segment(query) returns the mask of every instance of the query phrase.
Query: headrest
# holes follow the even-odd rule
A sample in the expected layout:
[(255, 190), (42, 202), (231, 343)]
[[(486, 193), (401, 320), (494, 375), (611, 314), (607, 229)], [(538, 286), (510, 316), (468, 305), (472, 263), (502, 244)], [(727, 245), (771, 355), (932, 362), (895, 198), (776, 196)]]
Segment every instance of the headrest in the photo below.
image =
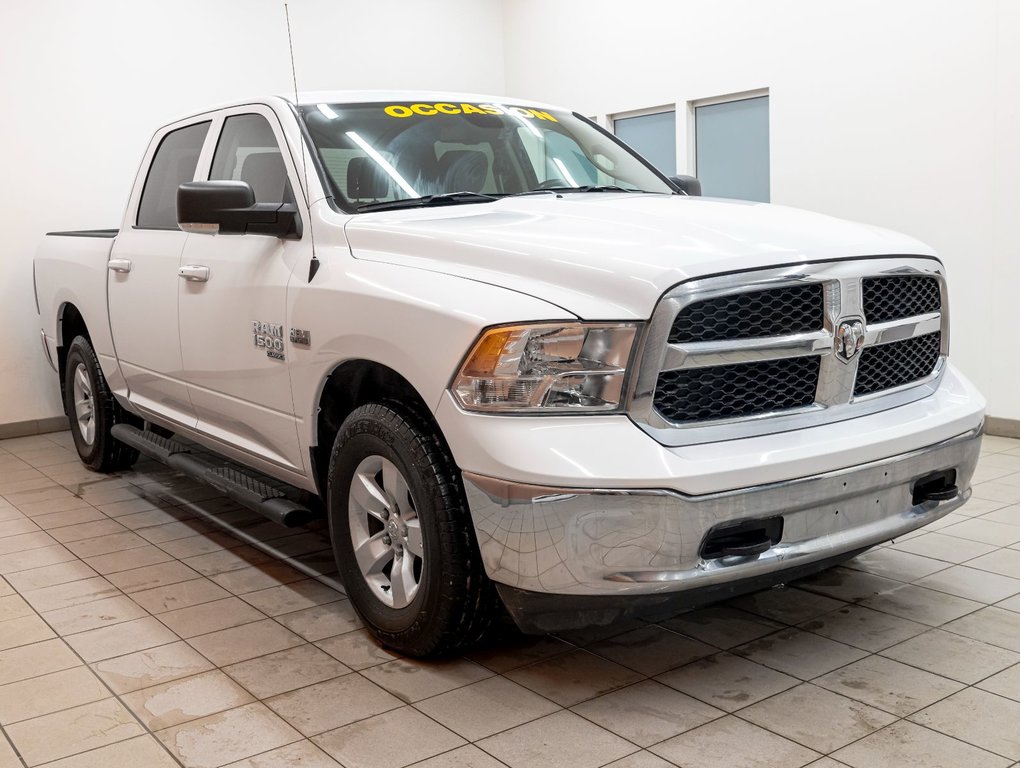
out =
[(282, 156), (279, 152), (260, 152), (247, 155), (244, 160), (240, 173), (240, 180), (247, 182), (252, 187), (257, 202), (272, 203), (286, 202), (288, 181), (285, 166)]
[(381, 167), (372, 158), (360, 156), (351, 159), (347, 167), (347, 197), (353, 200), (376, 200), (386, 197), (389, 193), (389, 178)]
[(484, 152), (472, 150), (449, 150), (444, 153), (439, 161), (440, 179), (444, 192), (457, 192), (462, 191), (481, 192), (484, 187), (489, 171), (489, 164), (488, 159)]

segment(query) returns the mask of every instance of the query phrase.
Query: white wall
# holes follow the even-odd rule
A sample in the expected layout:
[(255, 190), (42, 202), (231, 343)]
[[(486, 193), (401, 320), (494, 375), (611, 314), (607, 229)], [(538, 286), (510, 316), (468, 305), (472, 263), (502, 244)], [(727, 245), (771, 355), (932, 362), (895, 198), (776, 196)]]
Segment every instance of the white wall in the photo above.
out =
[[(504, 5), (507, 88), (510, 93), (574, 107), (583, 113), (602, 115), (698, 99), (764, 87), (770, 91), (772, 201), (898, 229), (933, 244), (945, 260), (949, 274), (953, 326), (951, 357), (989, 397), (989, 415), (1020, 420), (1020, 359), (1014, 330), (1020, 298), (1020, 4), (1012, 0), (868, 0), (839, 4), (802, 0), (720, 0), (710, 3), (681, 0), (508, 0)], [(687, 151), (683, 146), (677, 162), (686, 163)]]
[[(154, 129), (184, 114), (240, 97), (293, 92), (283, 0), (4, 0), (0, 5), (0, 150), (2, 154), (0, 276), (0, 425), (52, 417), (61, 414), (57, 378), (44, 362), (32, 291), (31, 258), (43, 232), (58, 229), (118, 227), (139, 160)], [(502, 14), (499, 0), (290, 0), (290, 10), (298, 83), (302, 90), (354, 88), (427, 88), (499, 93), (503, 91)]]

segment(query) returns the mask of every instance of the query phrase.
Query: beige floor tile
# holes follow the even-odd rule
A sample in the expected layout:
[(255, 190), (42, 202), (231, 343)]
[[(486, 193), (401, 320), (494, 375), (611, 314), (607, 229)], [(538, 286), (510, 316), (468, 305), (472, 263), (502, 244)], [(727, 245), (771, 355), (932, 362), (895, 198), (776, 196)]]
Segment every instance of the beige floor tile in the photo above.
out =
[(1020, 759), (1020, 703), (985, 691), (970, 688), (953, 695), (911, 716), (910, 720), (989, 751), (1016, 760)]
[(26, 517), (12, 519), (0, 520), (0, 538), (40, 531), (40, 527), (30, 519)]
[(928, 630), (928, 626), (856, 605), (851, 605), (801, 624), (800, 629), (816, 633), (836, 641), (868, 651), (874, 652), (890, 646)]
[(42, 613), (71, 607), (103, 599), (119, 596), (120, 592), (103, 577), (95, 576), (93, 577), (24, 592), (25, 597), (37, 611)]
[(328, 654), (314, 646), (306, 644), (256, 658), (223, 668), (225, 672), (260, 699), (264, 699), (348, 674), (352, 670)]
[(654, 681), (647, 680), (588, 701), (573, 707), (572, 711), (619, 735), (640, 746), (647, 747), (723, 716), (725, 712)]
[(62, 609), (47, 612), (42, 616), (59, 634), (66, 635), (132, 620), (146, 616), (145, 612), (127, 596), (119, 596), (94, 601)]
[(16, 594), (11, 594), (0, 597), (0, 622), (26, 617), (34, 614), (33, 607), (20, 596)]
[(169, 754), (160, 742), (152, 735), (146, 735), (113, 744), (47, 764), (45, 768), (179, 768), (179, 764)]
[(224, 599), (161, 613), (158, 618), (182, 638), (188, 638), (260, 620), (266, 617), (261, 613), (237, 597), (229, 597)]
[(802, 580), (795, 582), (798, 587), (836, 599), (848, 602), (860, 602), (901, 586), (902, 582), (869, 573), (840, 566), (822, 572)]
[[(196, 514), (186, 509), (178, 507), (167, 507), (169, 508), (156, 509), (138, 512), (116, 517), (118, 522), (130, 530), (137, 531), (144, 528), (159, 526), (170, 523), (188, 520), (195, 518)], [(196, 535), (192, 531), (189, 535)]]
[(987, 512), (982, 515), (982, 519), (989, 520), (995, 522), (1004, 523), (1016, 526), (1020, 525), (1020, 505), (1015, 504), (1003, 507)]
[(145, 732), (126, 708), (113, 698), (100, 701), (13, 724), (6, 727), (11, 739), (29, 766), (33, 766), (141, 735)]
[[(326, 733), (313, 739), (320, 747), (342, 764), (370, 768), (400, 768), (466, 744), (463, 739), (410, 707), (403, 707)], [(400, 734), (400, 738), (393, 738), (391, 734)]]
[(250, 703), (255, 700), (250, 694), (219, 670), (215, 670), (122, 695), (122, 700), (138, 717), (145, 726), (151, 730), (163, 729)]
[(325, 638), (353, 631), (362, 627), (362, 623), (347, 599), (336, 601), (276, 616), (278, 621), (310, 642), (316, 642)]
[(160, 548), (178, 559), (184, 559), (212, 553), (222, 552), (226, 550), (244, 546), (243, 542), (227, 533), (218, 531), (163, 543)]
[(206, 578), (201, 578), (166, 586), (132, 593), (132, 599), (152, 614), (158, 614), (224, 599), (230, 597), (229, 593)]
[(945, 534), (944, 532), (932, 532), (895, 543), (890, 548), (952, 563), (962, 563), (973, 558), (995, 550), (999, 546), (994, 544), (986, 544)]
[(983, 499), (991, 501), (998, 501), (1013, 504), (1020, 502), (1020, 487), (1008, 484), (993, 481), (977, 484), (973, 489), (973, 496), (978, 499)]
[(23, 768), (23, 764), (16, 754), (6, 738), (0, 735), (0, 768)]
[(221, 573), (210, 577), (215, 582), (233, 594), (240, 595), (303, 580), (305, 575), (286, 564), (271, 560), (257, 565)]
[(86, 667), (75, 667), (68, 669), (0, 686), (0, 724), (6, 725), (108, 698), (112, 695), (98, 678)]
[(236, 663), (303, 644), (302, 639), (271, 619), (263, 620), (187, 639), (190, 644), (219, 667)]
[(839, 608), (844, 604), (839, 600), (797, 588), (780, 587), (749, 595), (731, 601), (732, 606), (787, 624), (797, 624)]
[(75, 504), (66, 509), (33, 516), (33, 520), (40, 528), (47, 530), (84, 523), (99, 521), (107, 519), (103, 513), (79, 499), (74, 499)]
[(403, 706), (401, 701), (359, 674), (351, 674), (268, 699), (265, 703), (307, 737), (321, 733)]
[(49, 534), (43, 531), (34, 532), (8, 536), (0, 539), (0, 555), (7, 555), (26, 552), (51, 546), (57, 543)]
[(895, 768), (909, 766), (924, 768), (1004, 768), (1010, 764), (1008, 760), (912, 723), (900, 721), (834, 753), (833, 758), (854, 768)]
[(181, 762), (191, 768), (216, 768), (300, 740), (300, 735), (261, 703), (254, 703), (157, 732), (157, 736)]
[(115, 521), (108, 518), (104, 518), (99, 520), (69, 525), (51, 529), (48, 534), (61, 543), (67, 543), (107, 536), (125, 532), (125, 528)]
[(995, 602), (1020, 593), (1020, 579), (1013, 578), (966, 566), (955, 566), (917, 581), (918, 585), (944, 592), (960, 597), (981, 602)]
[(361, 629), (316, 642), (317, 646), (352, 669), (359, 670), (387, 662), (399, 656), (397, 653), (383, 646), (367, 630)]
[(414, 768), (505, 768), (505, 764), (495, 759), (472, 744), (468, 744), (415, 764)]
[(664, 626), (722, 649), (727, 649), (744, 644), (782, 628), (784, 625), (754, 614), (727, 606), (722, 605), (703, 608), (686, 613), (664, 622)]
[(632, 670), (583, 650), (577, 650), (555, 656), (535, 664), (507, 672), (507, 677), (563, 706), (568, 707), (641, 680), (643, 676)]
[(720, 653), (658, 676), (657, 680), (725, 711), (732, 712), (792, 687), (799, 683), (797, 679), (738, 656), (727, 653)]
[(899, 716), (904, 717), (963, 688), (960, 683), (880, 656), (871, 656), (815, 680), (816, 684), (829, 690)]
[(733, 649), (733, 653), (793, 676), (808, 680), (855, 661), (867, 655), (863, 650), (793, 627), (758, 639), (746, 645)]
[(977, 687), (1016, 701), (1020, 701), (1020, 663), (986, 679), (977, 684)]
[[(102, 501), (96, 500), (92, 502), (107, 515), (114, 518), (137, 512), (161, 508), (167, 506), (162, 502), (138, 498), (138, 489), (132, 488), (123, 490), (117, 493), (107, 494), (106, 498), (111, 501)], [(120, 497), (114, 501), (114, 497)]]
[(589, 651), (648, 676), (652, 676), (718, 652), (714, 647), (658, 626), (649, 625), (588, 646)]
[(124, 694), (198, 674), (212, 669), (213, 665), (199, 653), (182, 641), (105, 660), (91, 665), (96, 674), (117, 694)]
[(1020, 580), (1020, 550), (1012, 548), (1004, 548), (967, 562), (970, 567), (977, 568)]
[(976, 640), (939, 629), (934, 629), (883, 651), (882, 655), (945, 677), (969, 684), (973, 684), (1004, 669), (1020, 662), (1020, 653), (993, 646)]
[(91, 578), (97, 575), (95, 571), (87, 565), (75, 559), (70, 561), (10, 574), (5, 578), (22, 593), (34, 590), (57, 585)]
[(307, 578), (295, 582), (246, 593), (241, 598), (267, 615), (276, 616), (334, 602), (344, 598), (343, 594), (316, 580)]
[(235, 570), (239, 570), (271, 560), (271, 556), (246, 544), (227, 550), (221, 550), (184, 559), (184, 562), (204, 575), (209, 577)]
[(132, 549), (139, 547), (147, 546), (147, 542), (133, 532), (126, 531), (121, 533), (76, 541), (68, 542), (64, 545), (81, 559), (85, 559)]
[(331, 758), (311, 742), (306, 740), (297, 742), (290, 745), (269, 751), (231, 764), (224, 768), (340, 768), (338, 763)]
[(189, 537), (198, 534), (204, 534), (216, 530), (214, 524), (201, 519), (193, 517), (182, 521), (173, 521), (158, 525), (136, 529), (138, 534), (149, 542), (157, 545), (167, 542)]
[(545, 768), (552, 765), (561, 768), (594, 768), (636, 751), (633, 745), (608, 731), (570, 712), (559, 712), (480, 741), (478, 746), (513, 768)]
[(980, 603), (917, 586), (904, 584), (894, 589), (863, 601), (861, 605), (931, 626), (939, 626), (979, 609)]
[(467, 685), (492, 676), (492, 671), (467, 659), (430, 661), (405, 659), (398, 659), (366, 669), (361, 673), (378, 685), (406, 702), (411, 703)]
[(945, 561), (888, 548), (875, 548), (847, 562), (847, 567), (860, 570), (880, 576), (904, 582), (910, 582), (939, 571), (949, 566)]
[(81, 665), (81, 661), (61, 639), (53, 639), (0, 651), (0, 685), (70, 668)]
[(150, 545), (146, 545), (135, 548), (92, 557), (87, 557), (84, 561), (98, 572), (105, 575), (170, 561), (173, 557), (159, 548)]
[(945, 630), (1020, 653), (1020, 613), (1015, 612), (994, 606), (990, 606), (945, 625)]
[(803, 684), (742, 710), (741, 717), (757, 725), (822, 753), (828, 753), (867, 735), (895, 721), (896, 716), (810, 684)]
[(416, 707), (427, 715), (466, 739), (474, 741), (547, 715), (560, 709), (558, 705), (502, 677), (494, 677), (418, 702)]
[(55, 633), (47, 626), (43, 620), (34, 614), (0, 622), (0, 651), (37, 642), (55, 637)]
[[(485, 644), (468, 652), (468, 658), (498, 673), (502, 673), (575, 649), (571, 644), (551, 636), (523, 636), (513, 628), (500, 635), (494, 634)], [(366, 636), (367, 630), (342, 636), (348, 638), (359, 636)], [(319, 644), (324, 647), (328, 641)]]
[(1001, 547), (1020, 541), (1020, 527), (990, 520), (981, 517), (967, 520), (942, 529), (942, 533), (959, 538)]
[(87, 663), (91, 663), (175, 642), (180, 639), (156, 619), (148, 615), (143, 618), (100, 628), (77, 634), (66, 636), (65, 640)]
[(821, 755), (789, 740), (732, 716), (727, 716), (675, 737), (651, 748), (652, 752), (679, 765), (695, 765), (699, 768), (732, 768), (737, 765), (753, 768), (799, 768)]
[(109, 574), (106, 578), (125, 593), (130, 593), (157, 588), (199, 578), (199, 574), (184, 564), (176, 561), (172, 561)]

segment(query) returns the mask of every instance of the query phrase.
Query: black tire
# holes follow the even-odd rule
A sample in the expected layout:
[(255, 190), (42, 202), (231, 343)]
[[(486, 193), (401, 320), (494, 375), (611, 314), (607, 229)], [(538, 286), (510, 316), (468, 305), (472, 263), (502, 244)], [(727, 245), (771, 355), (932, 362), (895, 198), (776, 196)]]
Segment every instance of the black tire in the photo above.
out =
[[(74, 443), (82, 463), (93, 470), (106, 473), (129, 468), (136, 462), (139, 456), (138, 451), (116, 440), (111, 434), (112, 427), (118, 423), (141, 424), (140, 420), (123, 409), (111, 394), (92, 345), (86, 337), (78, 336), (71, 342), (66, 358), (64, 376), (64, 408), (69, 420)], [(76, 379), (80, 371), (87, 381), (92, 403), (92, 426), (91, 435), (86, 434), (86, 430), (79, 422), (76, 401)]]
[[(332, 449), (328, 478), (327, 502), (330, 532), (338, 568), (349, 598), (366, 626), (381, 642), (406, 655), (418, 657), (446, 655), (475, 643), (483, 636), (500, 608), (499, 597), (484, 571), (458, 469), (429, 421), (395, 403), (374, 403), (358, 407), (343, 423)], [(414, 598), (404, 607), (384, 604), (388, 587), (370, 584), (355, 556), (351, 491), (357, 470), (380, 457), (392, 463), (406, 481), (408, 508), (420, 526), (420, 574)], [(390, 598), (396, 603), (395, 589)]]

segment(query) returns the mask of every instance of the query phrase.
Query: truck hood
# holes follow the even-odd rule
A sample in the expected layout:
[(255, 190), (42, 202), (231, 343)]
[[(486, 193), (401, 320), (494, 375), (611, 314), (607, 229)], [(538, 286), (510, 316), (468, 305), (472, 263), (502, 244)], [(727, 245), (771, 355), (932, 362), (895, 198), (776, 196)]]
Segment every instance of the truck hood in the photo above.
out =
[(631, 193), (567, 193), (505, 198), (492, 203), (366, 213), (351, 218), (345, 229), (354, 257), (436, 271), (506, 287), (555, 304), (583, 319), (647, 319), (659, 298), (668, 288), (689, 279), (718, 273), (840, 258), (889, 255), (935, 255), (928, 246), (898, 233), (810, 212), (768, 204), (705, 198)]

